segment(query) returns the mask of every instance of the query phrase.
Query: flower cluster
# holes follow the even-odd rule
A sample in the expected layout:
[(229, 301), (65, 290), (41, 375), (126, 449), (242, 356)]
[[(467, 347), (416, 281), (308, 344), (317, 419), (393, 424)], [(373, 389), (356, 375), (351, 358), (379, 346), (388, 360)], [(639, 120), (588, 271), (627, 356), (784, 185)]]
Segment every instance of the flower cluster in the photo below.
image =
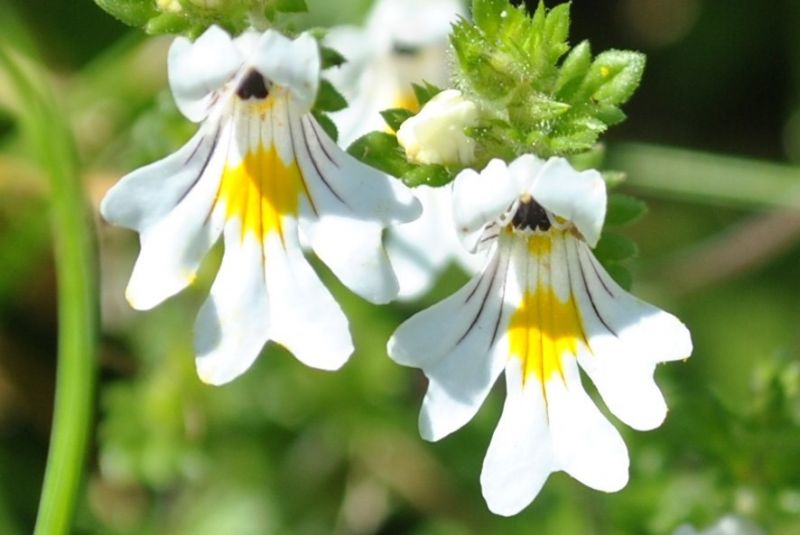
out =
[[(194, 137), (174, 154), (128, 174), (105, 197), (100, 210), (107, 221), (138, 231), (142, 245), (126, 293), (133, 308), (148, 310), (192, 283), (202, 259), (222, 235), (225, 249), (220, 269), (196, 321), (195, 340), (198, 374), (207, 383), (222, 384), (245, 372), (269, 340), (287, 347), (303, 363), (321, 369), (338, 369), (353, 351), (347, 319), (304, 256), (304, 246), (316, 255), (349, 290), (376, 304), (418, 295), (431, 287), (433, 276), (451, 258), (461, 258), (475, 275), (462, 289), (404, 322), (388, 341), (388, 355), (399, 364), (420, 368), (430, 380), (420, 416), (421, 435), (435, 441), (462, 427), (475, 415), (501, 373), (505, 373), (507, 401), (484, 462), (481, 483), (489, 509), (504, 516), (517, 513), (534, 499), (551, 472), (564, 471), (591, 488), (615, 492), (627, 483), (629, 458), (622, 438), (583, 389), (580, 369), (593, 382), (609, 411), (633, 429), (648, 430), (662, 424), (667, 406), (652, 377), (657, 363), (687, 358), (693, 349), (687, 328), (675, 317), (630, 295), (613, 280), (592, 253), (600, 238), (607, 210), (606, 182), (597, 170), (578, 171), (558, 153), (580, 118), (562, 107), (597, 102), (591, 113), (607, 118), (638, 80), (636, 72), (609, 90), (611, 68), (584, 62), (572, 68), (571, 86), (558, 86), (558, 74), (541, 68), (551, 81), (552, 99), (542, 90), (514, 93), (553, 115), (548, 127), (527, 125), (531, 111), (511, 98), (501, 111), (496, 86), (485, 83), (477, 69), (466, 77), (465, 92), (447, 89), (418, 109), (410, 83), (445, 69), (442, 41), (461, 9), (455, 0), (425, 3), (426, 18), (415, 17), (423, 1), (384, 0), (376, 6), (363, 33), (349, 28), (330, 32), (325, 44), (338, 47), (351, 62), (328, 73), (329, 80), (352, 101), (352, 107), (333, 115), (343, 146), (375, 127), (393, 139), (394, 158), (405, 158), (409, 165), (436, 166), (456, 176), (451, 186), (417, 189), (422, 204), (403, 183), (344, 152), (327, 134), (314, 110), (323, 83), (320, 44), (307, 32), (291, 40), (275, 30), (248, 30), (235, 37), (213, 25), (193, 42), (179, 36), (169, 53), (169, 81), (180, 112), (200, 127)], [(550, 31), (545, 52), (526, 41), (515, 54), (540, 54), (553, 64), (565, 52), (564, 9), (528, 22), (519, 10), (492, 12), (504, 2), (477, 2), (475, 16), (484, 26), (472, 28), (462, 18), (457, 31), (484, 39), (503, 55), (514, 34), (494, 43), (484, 34), (491, 29)], [(484, 52), (455, 44), (463, 69), (481, 63)], [(377, 111), (396, 107), (407, 120), (386, 132)], [(581, 148), (613, 120), (609, 119), (579, 139)], [(515, 136), (510, 151), (496, 150), (505, 134)], [(631, 56), (615, 56), (622, 74)], [(512, 75), (496, 69), (493, 75), (511, 84)], [(513, 28), (494, 21), (493, 15), (513, 21)], [(546, 138), (545, 129), (565, 138)], [(409, 26), (412, 15), (424, 25)], [(402, 64), (402, 77), (393, 73)]]

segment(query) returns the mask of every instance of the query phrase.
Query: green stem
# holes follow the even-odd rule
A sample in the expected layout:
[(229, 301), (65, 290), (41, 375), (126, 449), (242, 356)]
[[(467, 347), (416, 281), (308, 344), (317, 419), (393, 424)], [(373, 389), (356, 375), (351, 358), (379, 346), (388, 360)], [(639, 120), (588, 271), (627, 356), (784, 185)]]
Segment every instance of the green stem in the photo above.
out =
[(800, 167), (704, 153), (694, 151), (634, 143), (616, 144), (609, 149), (608, 165), (612, 168), (624, 170), (628, 177), (625, 184), (631, 188), (654, 193), (662, 196), (713, 204), (731, 205), (746, 208), (800, 208)]
[(79, 174), (79, 164), (71, 133), (44, 76), (19, 69), (8, 53), (8, 43), (0, 43), (0, 66), (6, 70), (22, 104), (20, 118), (41, 165), (50, 179), (51, 193), (51, 212), (58, 284), (58, 310), (59, 332), (57, 381), (51, 442), (35, 530), (35, 535), (62, 535), (70, 531), (82, 478), (92, 413), (94, 395), (97, 341), (97, 316), (96, 259), (93, 230)]

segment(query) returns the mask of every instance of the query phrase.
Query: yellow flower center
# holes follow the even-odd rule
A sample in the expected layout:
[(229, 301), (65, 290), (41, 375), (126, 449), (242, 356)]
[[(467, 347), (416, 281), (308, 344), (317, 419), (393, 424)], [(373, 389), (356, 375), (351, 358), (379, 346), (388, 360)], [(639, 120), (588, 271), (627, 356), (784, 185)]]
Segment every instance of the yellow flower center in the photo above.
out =
[(257, 150), (248, 152), (240, 164), (234, 167), (226, 167), (222, 177), (218, 201), (225, 201), (227, 220), (239, 216), (242, 226), (242, 240), (249, 231), (263, 240), (271, 233), (277, 233), (284, 242), (284, 229), (283, 218), (288, 215), (296, 217), (298, 212), (299, 194), (302, 187), (301, 173), (295, 160), (288, 165), (284, 163), (273, 145), (267, 148), (260, 146)]

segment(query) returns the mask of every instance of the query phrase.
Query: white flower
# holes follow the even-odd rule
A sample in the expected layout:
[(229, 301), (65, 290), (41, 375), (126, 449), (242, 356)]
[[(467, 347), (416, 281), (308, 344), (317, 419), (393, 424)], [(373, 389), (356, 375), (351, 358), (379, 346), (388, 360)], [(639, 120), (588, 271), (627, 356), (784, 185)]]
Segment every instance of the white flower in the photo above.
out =
[[(419, 108), (411, 84), (427, 81), (440, 86), (448, 81), (448, 37), (453, 23), (467, 13), (461, 0), (377, 0), (369, 14), (364, 28), (348, 27), (333, 28), (326, 37), (325, 44), (336, 49), (348, 59), (341, 67), (326, 70), (325, 74), (349, 102), (348, 108), (330, 115), (339, 130), (339, 144), (344, 147), (370, 131), (384, 131), (388, 128), (379, 112), (391, 108), (404, 108), (415, 111)], [(478, 259), (466, 253), (460, 245), (452, 227), (450, 188), (431, 188), (423, 186), (414, 189), (424, 208), (422, 217), (410, 224), (394, 227), (387, 232), (386, 248), (400, 283), (399, 299), (416, 299), (430, 289), (439, 274), (454, 260), (471, 273)]]
[(403, 122), (396, 134), (398, 142), (405, 150), (408, 159), (420, 164), (461, 165), (469, 165), (474, 159), (475, 141), (465, 133), (465, 128), (477, 125), (478, 109), (474, 102), (464, 99), (460, 91), (451, 88), (438, 94), (426, 104), (418, 114)]
[(274, 31), (247, 32), (234, 39), (218, 27), (211, 27), (193, 43), (182, 37), (175, 40), (169, 54), (169, 81), (178, 106), (187, 119), (203, 123), (193, 138), (174, 154), (127, 175), (108, 193), (100, 208), (107, 221), (139, 231), (142, 247), (126, 292), (131, 305), (138, 309), (149, 309), (191, 284), (202, 258), (224, 231), (225, 255), (208, 299), (199, 312), (195, 332), (198, 373), (205, 382), (223, 384), (247, 370), (269, 339), (286, 347), (308, 366), (334, 370), (346, 361), (353, 349), (345, 315), (304, 257), (299, 244), (298, 229), (312, 249), (348, 288), (372, 302), (385, 303), (395, 296), (399, 288), (381, 244), (383, 227), (417, 218), (421, 207), (404, 185), (348, 156), (328, 137), (310, 113), (319, 84), (320, 58), (316, 39), (305, 33), (293, 41)]
[(448, 36), (453, 23), (466, 14), (461, 0), (377, 0), (366, 21), (364, 29), (349, 26), (333, 28), (325, 39), (325, 44), (341, 52), (349, 60), (339, 68), (329, 69), (325, 74), (348, 101), (349, 108), (331, 115), (338, 128), (340, 145), (347, 146), (366, 132), (387, 129), (379, 112), (391, 108), (406, 108), (416, 111), (418, 106), (411, 84), (426, 81), (439, 85), (448, 82)]
[(469, 250), (490, 249), (484, 270), (457, 293), (403, 323), (388, 342), (389, 355), (398, 363), (421, 368), (430, 380), (420, 416), (420, 432), (427, 440), (437, 440), (460, 428), (473, 417), (501, 372), (505, 371), (508, 398), (488, 451), (481, 476), (484, 497), (493, 513), (514, 515), (533, 500), (551, 472), (563, 470), (586, 485), (603, 491), (615, 491), (627, 484), (629, 457), (620, 435), (595, 406), (581, 385), (579, 365), (593, 382), (611, 412), (634, 429), (645, 430), (659, 426), (666, 414), (666, 404), (652, 377), (656, 363), (686, 358), (692, 347), (688, 331), (675, 317), (631, 296), (615, 284), (589, 250), (598, 242), (605, 215), (606, 195), (604, 182), (597, 171), (576, 172), (565, 159), (553, 158), (545, 162), (526, 154), (509, 165), (494, 159), (480, 174), (468, 169), (459, 174), (454, 185), (454, 209), (458, 232)]

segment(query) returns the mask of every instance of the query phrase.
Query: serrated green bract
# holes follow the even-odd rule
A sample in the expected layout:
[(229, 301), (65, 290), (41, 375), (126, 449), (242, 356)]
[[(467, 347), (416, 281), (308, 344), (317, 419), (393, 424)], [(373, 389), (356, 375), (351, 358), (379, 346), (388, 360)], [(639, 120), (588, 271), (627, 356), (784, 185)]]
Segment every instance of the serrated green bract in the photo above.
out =
[(421, 108), (426, 104), (434, 97), (442, 91), (442, 89), (426, 81), (421, 84), (412, 84), (412, 87), (419, 106)]
[(305, 0), (274, 0), (274, 7), (276, 11), (287, 13), (303, 13), (309, 11)]
[(152, 18), (158, 15), (159, 13), (153, 0), (96, 0), (97, 5), (110, 14), (124, 23), (131, 26), (143, 26)]
[(647, 205), (643, 202), (635, 198), (625, 195), (615, 193), (608, 196), (607, 210), (605, 222), (606, 226), (620, 227), (631, 223), (638, 219), (647, 213)]
[(126, 24), (143, 28), (150, 35), (169, 34), (181, 34), (191, 38), (196, 38), (212, 25), (219, 25), (235, 36), (251, 26), (251, 14), (260, 13), (268, 20), (273, 21), (279, 13), (295, 13), (307, 11), (306, 0), (94, 0), (100, 7)]
[(635, 257), (638, 252), (638, 248), (634, 242), (628, 238), (619, 234), (608, 232), (604, 232), (600, 240), (594, 250), (595, 256), (604, 263), (617, 263)]
[(331, 82), (324, 78), (320, 80), (319, 87), (314, 107), (317, 110), (325, 112), (335, 112), (343, 109), (347, 107), (347, 101), (335, 88)]
[(396, 108), (394, 109), (388, 109), (381, 112), (381, 115), (387, 124), (393, 131), (397, 131), (405, 120), (415, 115), (411, 110), (400, 108)]
[(404, 150), (398, 143), (395, 136), (386, 132), (373, 131), (356, 140), (348, 149), (349, 153), (363, 162), (400, 179), (409, 187), (424, 185), (435, 187), (440, 187), (449, 183), (454, 179), (453, 175), (446, 167), (439, 165), (419, 165), (409, 162), (406, 158)]
[(547, 10), (541, 1), (531, 17), (523, 7), (514, 7), (506, 0), (473, 0), (473, 22), (462, 20), (456, 24), (451, 38), (457, 61), (457, 78), (467, 97), (480, 103), (484, 115), (481, 125), (487, 133), (482, 137), (495, 141), (482, 151), (489, 160), (499, 145), (509, 145), (513, 154), (534, 153), (542, 158), (579, 153), (591, 149), (607, 128), (624, 120), (625, 116), (619, 106), (628, 100), (640, 82), (645, 63), (644, 56), (635, 52), (613, 50), (601, 53), (593, 60), (589, 42), (583, 42), (571, 49), (567, 41), (570, 27), (569, 3)]
[(312, 114), (317, 121), (329, 137), (334, 141), (338, 140), (338, 130), (334, 122), (325, 114), (317, 110), (312, 110)]
[[(346, 58), (336, 50), (332, 48), (324, 46), (320, 46), (321, 64), (322, 71), (323, 70), (340, 66), (347, 62)], [(322, 39), (321, 37), (317, 37), (318, 39)]]

